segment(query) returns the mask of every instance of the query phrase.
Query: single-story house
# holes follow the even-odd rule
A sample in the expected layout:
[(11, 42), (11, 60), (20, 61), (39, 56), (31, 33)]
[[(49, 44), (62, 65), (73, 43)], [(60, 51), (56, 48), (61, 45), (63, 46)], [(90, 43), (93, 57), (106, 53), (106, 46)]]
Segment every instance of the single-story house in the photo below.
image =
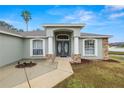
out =
[(45, 58), (52, 59), (52, 58), (57, 56), (62, 57), (72, 57), (73, 62), (81, 63), (81, 58), (90, 59), (104, 59), (104, 60), (108, 59), (108, 38), (111, 36), (107, 35), (103, 35), (88, 33), (80, 32), (83, 27), (84, 29), (85, 25), (83, 24), (45, 24), (44, 26), (43, 24), (44, 30), (45, 31), (37, 31), (19, 32), (11, 31), (0, 27), (0, 66), (6, 65), (21, 59), (30, 59)]

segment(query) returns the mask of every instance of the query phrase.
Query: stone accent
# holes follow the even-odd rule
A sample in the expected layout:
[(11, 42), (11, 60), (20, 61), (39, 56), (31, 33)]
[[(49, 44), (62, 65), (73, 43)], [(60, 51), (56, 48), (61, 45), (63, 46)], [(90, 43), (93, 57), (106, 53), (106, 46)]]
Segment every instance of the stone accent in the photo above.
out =
[(109, 59), (108, 50), (108, 38), (104, 38), (102, 42), (103, 44), (103, 54), (104, 60), (108, 60)]
[(55, 59), (55, 55), (53, 54), (47, 54), (46, 56), (48, 57), (46, 58), (52, 62), (54, 62)]
[(81, 55), (79, 54), (73, 54), (72, 57), (73, 60), (72, 63), (81, 63)]

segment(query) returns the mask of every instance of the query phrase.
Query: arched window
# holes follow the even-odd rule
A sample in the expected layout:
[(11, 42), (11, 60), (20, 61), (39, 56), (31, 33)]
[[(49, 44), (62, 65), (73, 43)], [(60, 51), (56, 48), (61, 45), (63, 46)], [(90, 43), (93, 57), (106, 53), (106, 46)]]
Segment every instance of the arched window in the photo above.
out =
[(65, 34), (59, 34), (55, 37), (59, 40), (65, 39), (63, 40), (69, 40), (69, 35)]

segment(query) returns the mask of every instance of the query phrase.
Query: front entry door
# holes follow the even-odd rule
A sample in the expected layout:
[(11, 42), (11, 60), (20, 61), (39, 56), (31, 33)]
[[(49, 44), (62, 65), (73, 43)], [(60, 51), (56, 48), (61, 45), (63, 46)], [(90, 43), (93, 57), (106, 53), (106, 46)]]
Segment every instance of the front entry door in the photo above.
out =
[(69, 41), (57, 41), (57, 56), (59, 56), (64, 57), (69, 56)]

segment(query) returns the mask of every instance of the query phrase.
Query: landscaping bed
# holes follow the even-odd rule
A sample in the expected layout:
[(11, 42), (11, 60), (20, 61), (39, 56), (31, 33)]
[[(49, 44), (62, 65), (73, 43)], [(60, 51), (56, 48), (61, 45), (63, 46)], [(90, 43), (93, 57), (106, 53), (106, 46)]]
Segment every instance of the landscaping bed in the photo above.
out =
[(109, 51), (109, 54), (112, 55), (124, 55), (124, 52), (119, 52)]
[(19, 68), (23, 68), (28, 67), (32, 67), (36, 65), (36, 63), (32, 63), (32, 61), (29, 63), (25, 63), (27, 62), (22, 63), (18, 62), (18, 64), (14, 67)]

